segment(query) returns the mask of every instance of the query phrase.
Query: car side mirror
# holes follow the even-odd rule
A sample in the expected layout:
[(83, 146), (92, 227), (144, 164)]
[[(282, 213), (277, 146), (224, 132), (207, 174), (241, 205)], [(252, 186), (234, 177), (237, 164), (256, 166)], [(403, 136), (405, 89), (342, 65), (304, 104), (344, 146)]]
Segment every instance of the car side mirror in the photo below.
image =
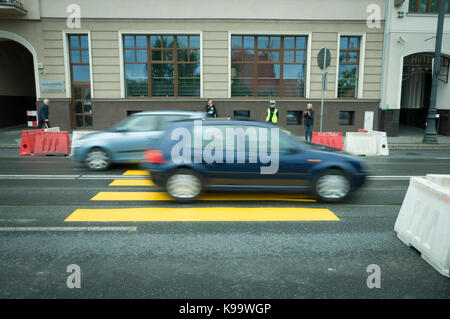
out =
[(127, 131), (126, 127), (117, 127), (116, 130), (117, 132), (124, 133), (122, 132), (127, 132)]

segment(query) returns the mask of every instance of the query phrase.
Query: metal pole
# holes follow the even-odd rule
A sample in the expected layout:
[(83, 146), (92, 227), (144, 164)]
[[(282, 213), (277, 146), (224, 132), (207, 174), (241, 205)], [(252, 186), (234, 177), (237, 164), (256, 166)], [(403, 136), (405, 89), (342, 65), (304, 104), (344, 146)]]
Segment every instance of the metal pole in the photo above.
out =
[(321, 91), (322, 89), (321, 104), (320, 123), (320, 132), (322, 132), (323, 122), (323, 113), (324, 101), (324, 97), (325, 91), (324, 93), (325, 85), (325, 69), (327, 54), (327, 48), (325, 48), (324, 51), (324, 57), (322, 73), (322, 86)]
[(436, 40), (435, 49), (433, 70), (432, 79), (432, 84), (430, 102), (430, 106), (428, 112), (425, 133), (423, 140), (423, 143), (437, 143), (436, 120), (436, 116), (437, 112), (436, 108), (437, 100), (438, 78), (440, 71), (441, 50), (442, 44), (443, 28), (446, 8), (447, 0), (440, 0), (439, 5), (439, 13), (438, 18)]

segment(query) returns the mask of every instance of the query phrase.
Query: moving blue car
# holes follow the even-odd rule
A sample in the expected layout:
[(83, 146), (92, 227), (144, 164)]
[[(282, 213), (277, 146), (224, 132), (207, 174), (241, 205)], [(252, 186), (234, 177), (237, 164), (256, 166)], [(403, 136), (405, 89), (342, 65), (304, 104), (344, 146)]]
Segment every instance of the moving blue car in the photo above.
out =
[(111, 163), (138, 163), (143, 160), (145, 150), (158, 140), (164, 132), (168, 124), (174, 121), (185, 119), (200, 119), (206, 116), (205, 112), (185, 111), (149, 111), (136, 113), (126, 118), (109, 130), (95, 132), (84, 136), (78, 140), (74, 146), (73, 160), (77, 162), (84, 163), (89, 169), (96, 170), (104, 170), (110, 167)]
[(171, 197), (180, 202), (192, 202), (206, 190), (257, 191), (274, 191), (307, 192), (312, 193), (317, 199), (327, 202), (336, 202), (345, 200), (351, 192), (363, 185), (368, 174), (364, 160), (327, 147), (301, 142), (282, 129), (263, 122), (223, 119), (204, 119), (202, 120), (173, 122), (155, 147), (148, 150), (145, 155), (146, 161), (140, 165), (150, 172), (151, 179), (156, 186), (165, 190)]

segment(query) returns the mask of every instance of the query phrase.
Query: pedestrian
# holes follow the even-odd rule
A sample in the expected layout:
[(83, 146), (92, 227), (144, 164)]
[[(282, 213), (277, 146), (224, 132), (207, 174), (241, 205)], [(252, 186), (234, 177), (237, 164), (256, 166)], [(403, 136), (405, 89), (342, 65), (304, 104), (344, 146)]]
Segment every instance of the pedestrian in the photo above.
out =
[(48, 119), (49, 111), (48, 107), (49, 101), (48, 99), (44, 99), (42, 104), (39, 109), (38, 115), (39, 127), (41, 128), (45, 126), (47, 128), (51, 127)]
[(206, 104), (205, 108), (207, 115), (207, 117), (217, 117), (217, 113), (215, 105), (214, 106), (213, 101), (212, 99), (208, 99), (207, 106)]
[(276, 102), (274, 100), (270, 100), (270, 106), (267, 110), (266, 122), (276, 124), (278, 121), (278, 109), (274, 106), (276, 106)]
[(308, 104), (307, 107), (307, 109), (304, 115), (305, 136), (305, 138), (306, 141), (307, 143), (309, 138), (309, 143), (311, 143), (312, 135), (312, 131), (314, 123), (314, 112), (312, 109), (312, 104)]

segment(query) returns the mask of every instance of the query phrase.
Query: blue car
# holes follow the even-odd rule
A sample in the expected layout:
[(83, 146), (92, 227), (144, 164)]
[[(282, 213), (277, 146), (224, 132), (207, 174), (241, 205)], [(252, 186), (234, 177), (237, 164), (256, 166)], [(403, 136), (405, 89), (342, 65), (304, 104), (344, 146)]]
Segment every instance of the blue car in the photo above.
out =
[(110, 167), (111, 163), (138, 163), (143, 160), (145, 151), (162, 136), (169, 123), (184, 119), (200, 119), (206, 116), (205, 112), (183, 111), (150, 111), (136, 113), (126, 118), (109, 130), (95, 132), (84, 136), (79, 139), (74, 146), (73, 160), (77, 162), (84, 163), (90, 170), (104, 170)]
[(192, 202), (206, 190), (235, 191), (270, 191), (303, 192), (312, 193), (318, 200), (326, 202), (336, 202), (345, 200), (351, 192), (363, 185), (369, 172), (363, 160), (340, 151), (322, 146), (302, 142), (293, 137), (287, 131), (263, 122), (223, 119), (202, 119), (204, 120), (174, 122), (158, 142), (158, 146), (148, 150), (145, 155), (146, 160), (140, 165), (150, 172), (151, 179), (156, 186), (163, 189), (175, 200), (181, 202)]

